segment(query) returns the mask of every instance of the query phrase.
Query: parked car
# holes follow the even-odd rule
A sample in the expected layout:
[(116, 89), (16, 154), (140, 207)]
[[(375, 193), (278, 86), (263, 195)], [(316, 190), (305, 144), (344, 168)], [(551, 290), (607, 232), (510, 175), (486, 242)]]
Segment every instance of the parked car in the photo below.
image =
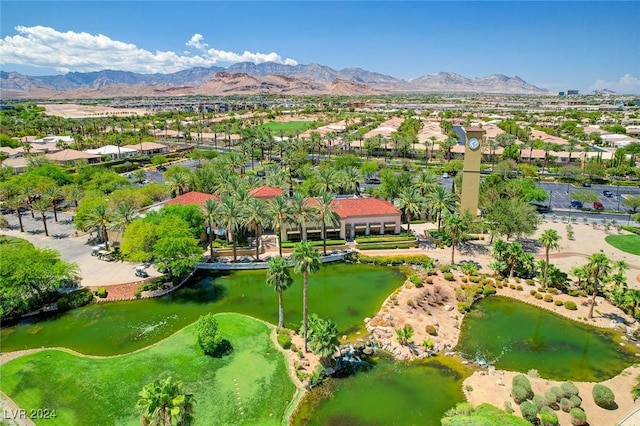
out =
[(575, 200), (572, 200), (571, 203), (571, 208), (580, 209), (584, 208), (583, 207), (583, 202)]
[(552, 209), (550, 205), (545, 205), (537, 203), (530, 203), (531, 205), (535, 207), (538, 213), (548, 213), (552, 212)]
[(604, 210), (604, 206), (603, 205), (600, 201), (597, 201), (593, 203), (593, 205), (594, 209), (599, 210)]
[(449, 178), (449, 174), (446, 172), (445, 171), (442, 175), (442, 178), (446, 179)]
[(608, 198), (614, 197), (613, 196), (613, 195), (612, 191), (608, 190), (604, 190), (603, 193), (604, 196)]
[(381, 182), (379, 178), (377, 177), (371, 177), (366, 180), (367, 185), (368, 184), (380, 184)]
[(147, 272), (146, 271), (146, 266), (142, 265), (144, 266), (137, 266), (135, 269), (135, 275), (142, 278), (146, 278), (149, 276)]
[(584, 181), (586, 182), (582, 182), (582, 187), (590, 187), (592, 186), (591, 183), (592, 182)]
[(162, 165), (158, 165), (157, 167), (156, 165), (156, 170), (161, 171), (165, 171), (167, 170), (166, 166)]

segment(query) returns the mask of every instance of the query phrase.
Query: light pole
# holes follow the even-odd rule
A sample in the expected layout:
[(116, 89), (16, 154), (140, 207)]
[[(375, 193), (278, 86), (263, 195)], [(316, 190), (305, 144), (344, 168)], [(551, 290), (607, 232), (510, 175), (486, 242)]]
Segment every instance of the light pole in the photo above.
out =
[(620, 185), (618, 183), (617, 188), (616, 196), (618, 200), (617, 211), (620, 211), (620, 200), (621, 202), (619, 192)]

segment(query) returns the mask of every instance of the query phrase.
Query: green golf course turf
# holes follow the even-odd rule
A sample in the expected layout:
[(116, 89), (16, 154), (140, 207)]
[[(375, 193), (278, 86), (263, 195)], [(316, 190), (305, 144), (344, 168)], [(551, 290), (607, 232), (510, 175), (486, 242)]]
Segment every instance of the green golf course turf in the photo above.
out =
[(46, 409), (55, 410), (57, 418), (49, 420), (41, 420), (39, 424), (54, 425), (74, 425), (139, 424), (139, 412), (136, 408), (138, 394), (144, 385), (156, 379), (171, 376), (183, 382), (185, 389), (195, 396), (194, 416), (196, 425), (225, 424), (280, 424), (285, 410), (295, 392), (295, 387), (289, 377), (284, 355), (279, 352), (270, 339), (271, 328), (262, 322), (240, 314), (225, 313), (216, 315), (221, 333), (233, 346), (232, 354), (219, 359), (206, 356), (198, 346), (193, 331), (193, 326), (189, 326), (157, 344), (134, 353), (108, 358), (95, 358), (83, 357), (57, 350), (47, 350), (21, 357), (0, 367), (1, 389), (23, 409)]
[(640, 235), (610, 235), (605, 238), (607, 243), (618, 249), (628, 253), (636, 255), (640, 255)]

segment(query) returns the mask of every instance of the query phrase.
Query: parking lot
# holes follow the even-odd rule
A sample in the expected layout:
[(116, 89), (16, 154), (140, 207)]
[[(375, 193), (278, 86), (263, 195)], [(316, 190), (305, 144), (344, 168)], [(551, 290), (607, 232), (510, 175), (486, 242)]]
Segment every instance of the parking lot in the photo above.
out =
[[(81, 276), (80, 285), (85, 286), (105, 286), (135, 282), (140, 280), (135, 274), (135, 268), (140, 263), (101, 260), (91, 254), (94, 245), (93, 241), (89, 241), (89, 234), (82, 233), (77, 235), (72, 223), (72, 214), (58, 211), (58, 222), (54, 221), (53, 213), (49, 212), (47, 216), (47, 225), (50, 235), (45, 237), (43, 224), (40, 215), (33, 218), (28, 210), (23, 216), (24, 233), (19, 231), (18, 220), (16, 214), (8, 214), (4, 216), (9, 222), (11, 228), (1, 230), (2, 234), (22, 238), (41, 248), (48, 248), (58, 251), (63, 260), (78, 264)], [(161, 275), (151, 266), (147, 270), (152, 277)]]

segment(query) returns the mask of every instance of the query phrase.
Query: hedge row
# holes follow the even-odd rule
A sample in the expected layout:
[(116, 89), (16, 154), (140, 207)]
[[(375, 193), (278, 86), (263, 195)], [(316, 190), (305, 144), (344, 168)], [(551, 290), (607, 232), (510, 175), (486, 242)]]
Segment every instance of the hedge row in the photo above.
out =
[(401, 249), (412, 248), (416, 247), (416, 242), (414, 241), (412, 242), (398, 242), (382, 243), (378, 243), (360, 244), (356, 247), (360, 250), (371, 250), (394, 249)]
[(380, 235), (358, 236), (356, 237), (356, 241), (359, 245), (361, 244), (376, 243), (390, 242), (394, 242), (415, 241), (416, 237), (412, 235), (408, 235)]
[(640, 227), (624, 225), (621, 228), (632, 233), (640, 235)]
[(368, 256), (354, 252), (347, 256), (347, 260), (358, 261), (363, 264), (388, 265), (394, 265), (394, 266), (406, 264), (411, 265), (421, 265), (429, 268), (433, 267), (434, 260), (428, 256), (419, 254), (413, 255), (376, 256)]
[[(345, 245), (347, 241), (343, 240), (339, 239), (340, 240), (327, 240), (326, 243), (327, 246)], [(295, 248), (298, 243), (296, 242), (282, 242), (281, 244), (282, 248)], [(323, 241), (309, 241), (309, 242), (313, 248), (314, 247), (323, 246)]]

